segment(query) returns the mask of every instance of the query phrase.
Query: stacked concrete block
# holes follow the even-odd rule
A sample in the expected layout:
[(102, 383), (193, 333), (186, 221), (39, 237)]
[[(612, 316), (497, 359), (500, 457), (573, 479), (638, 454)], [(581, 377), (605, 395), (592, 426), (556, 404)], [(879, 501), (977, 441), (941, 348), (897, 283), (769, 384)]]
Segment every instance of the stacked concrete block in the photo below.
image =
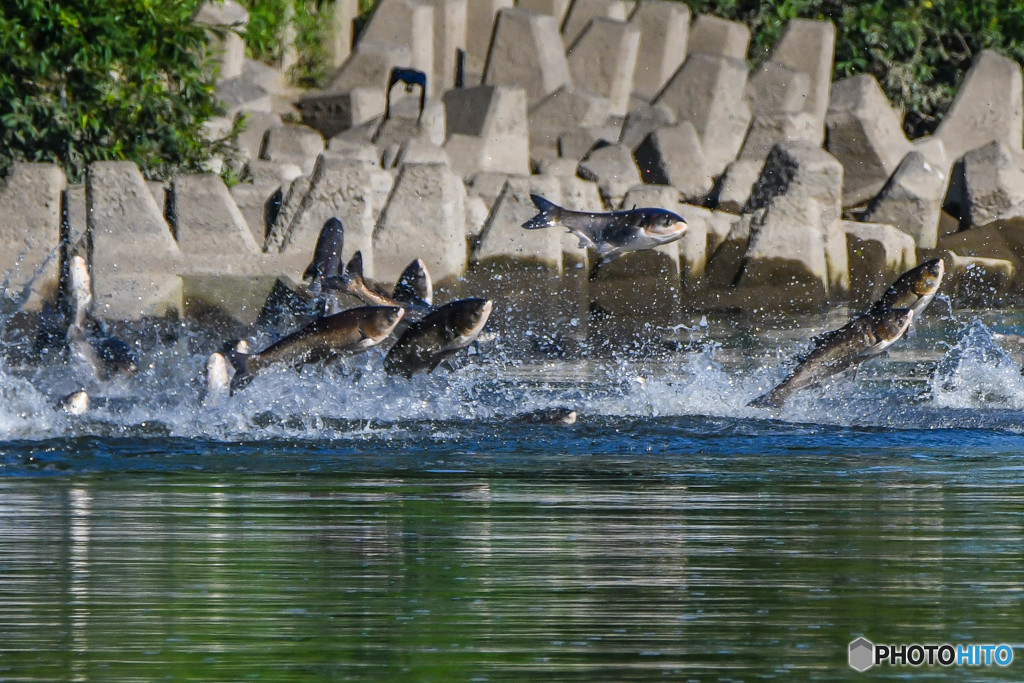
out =
[(760, 176), (764, 164), (762, 160), (741, 158), (729, 165), (719, 181), (716, 195), (717, 209), (734, 214), (740, 214), (749, 200), (753, 188)]
[(318, 155), (324, 150), (325, 144), (323, 136), (316, 130), (307, 126), (296, 124), (285, 124), (267, 130), (261, 155), (263, 159), (285, 163), (293, 163), (299, 166), (306, 173), (311, 173), (316, 163)]
[(0, 272), (10, 293), (24, 294), (22, 305), (26, 310), (38, 310), (44, 301), (56, 292), (60, 266), (57, 250), (61, 239), (61, 197), (67, 181), (60, 167), (51, 164), (14, 163), (0, 188), (0, 214), (5, 218), (0, 223), (0, 238), (4, 247), (0, 256)]
[(572, 0), (517, 0), (515, 4), (520, 9), (539, 13), (554, 17), (560, 24), (564, 21)]
[(438, 163), (451, 167), (453, 163), (446, 150), (425, 140), (411, 139), (401, 145), (396, 156), (394, 166), (399, 167), (405, 164), (415, 164)]
[(619, 142), (632, 149), (640, 145), (649, 134), (662, 127), (675, 125), (678, 121), (674, 110), (663, 104), (656, 105), (642, 105), (632, 109), (625, 118), (620, 135)]
[(826, 253), (825, 228), (839, 217), (843, 174), (842, 167), (835, 158), (808, 142), (779, 144), (772, 150), (745, 210), (754, 212), (749, 244), (739, 285), (777, 287), (791, 295), (803, 297), (806, 302), (823, 302), (829, 293), (829, 277)]
[(851, 291), (851, 272), (846, 221), (838, 219), (824, 226), (823, 234), (824, 240), (829, 297), (833, 300), (848, 299)]
[(690, 28), (687, 45), (688, 55), (701, 54), (730, 57), (741, 61), (746, 59), (750, 38), (749, 28), (744, 24), (709, 15), (702, 14), (697, 17)]
[(699, 137), (689, 120), (675, 126), (660, 128), (649, 135), (634, 151), (635, 160), (645, 183), (668, 185), (675, 187), (685, 200), (701, 200), (712, 190), (712, 179), (707, 169)]
[(386, 95), (383, 85), (379, 87), (355, 87), (340, 93), (315, 92), (304, 94), (297, 103), (302, 116), (303, 123), (319, 131), (323, 136), (330, 138), (344, 131), (382, 116), (386, 108)]
[(268, 187), (250, 183), (241, 183), (230, 187), (230, 193), (236, 205), (243, 217), (255, 243), (261, 247), (265, 243), (269, 228), (276, 216), (275, 209), (279, 206), (281, 199), (281, 186)]
[(562, 24), (562, 33), (565, 46), (570, 47), (578, 40), (593, 20), (603, 18), (621, 21), (625, 21), (629, 16), (635, 4), (621, 0), (573, 0)]
[(750, 241), (752, 221), (755, 214), (746, 214), (729, 223), (729, 230), (721, 240), (717, 233), (708, 232), (708, 259), (705, 269), (705, 281), (708, 287), (719, 290), (724, 290), (733, 286), (739, 276)]
[(202, 23), (223, 30), (223, 34), (215, 37), (211, 42), (211, 52), (218, 66), (218, 79), (225, 80), (241, 76), (245, 52), (245, 45), (242, 36), (250, 16), (243, 6), (233, 0), (224, 0), (224, 2), (203, 2), (194, 18), (197, 23)]
[(590, 286), (591, 301), (609, 317), (603, 321), (600, 331), (618, 339), (629, 338), (652, 328), (668, 326), (675, 320), (679, 301), (681, 279), (678, 241), (651, 249), (628, 253), (612, 261), (600, 264)]
[(261, 86), (241, 76), (227, 80), (221, 81), (216, 85), (216, 98), (224, 108), (227, 116), (235, 116), (241, 113), (254, 112), (273, 112), (274, 104), (271, 93)]
[(182, 256), (159, 207), (154, 200), (137, 166), (131, 162), (96, 162), (89, 167), (87, 182), (88, 228), (93, 247), (91, 267), (93, 287), (93, 312), (100, 318), (111, 320), (134, 320), (147, 315), (162, 315), (182, 312), (182, 283), (177, 274), (182, 266)]
[(954, 168), (947, 203), (960, 215), (961, 227), (984, 225), (998, 219), (1024, 216), (1024, 155), (1019, 148), (1009, 148), (1004, 141), (993, 141), (965, 154)]
[(393, 283), (409, 263), (418, 258), (423, 260), (437, 287), (449, 286), (464, 275), (467, 265), (467, 247), (465, 233), (465, 189), (462, 181), (446, 164), (405, 164), (401, 168), (386, 206), (380, 214), (373, 236), (373, 277), (382, 282)]
[(641, 0), (630, 18), (630, 23), (640, 31), (640, 41), (636, 64), (633, 74), (633, 93), (642, 99), (652, 100), (686, 59), (691, 15), (689, 8), (683, 3), (660, 0)]
[(421, 115), (416, 107), (408, 111), (404, 106), (393, 109), (390, 117), (382, 121), (371, 139), (383, 159), (390, 148), (392, 160), (400, 145), (411, 139), (421, 139), (437, 145), (443, 145), (445, 140), (445, 124), (446, 116), (444, 104), (438, 100), (426, 104)]
[(603, 126), (591, 128), (579, 128), (563, 132), (558, 139), (558, 150), (560, 157), (569, 160), (582, 160), (596, 147), (610, 144), (619, 137), (620, 130), (613, 126)]
[(522, 224), (534, 216), (538, 212), (529, 195), (535, 192), (555, 202), (561, 201), (559, 180), (553, 177), (536, 176), (529, 178), (508, 180), (494, 204), (483, 231), (471, 255), (471, 261), (476, 268), (492, 264), (513, 264), (519, 267), (531, 268), (539, 266), (546, 270), (561, 274), (562, 252), (561, 230), (556, 228), (531, 230), (522, 229)]
[(562, 87), (571, 85), (571, 76), (563, 44), (556, 20), (552, 17), (516, 9), (502, 9), (497, 16), (483, 80), (486, 85), (505, 85), (525, 88), (530, 106), (536, 104)]
[(851, 293), (851, 298), (857, 303), (866, 303), (876, 300), (899, 275), (917, 264), (916, 247), (912, 237), (890, 225), (860, 222), (842, 221), (847, 240)]
[(1022, 127), (1024, 104), (1021, 67), (1018, 63), (991, 50), (984, 50), (976, 56), (964, 80), (950, 109), (940, 124), (935, 134), (942, 142), (950, 159), (955, 159), (994, 140), (1002, 141), (1012, 149), (1019, 150), (1022, 145)]
[[(466, 72), (464, 85), (470, 86), (479, 85), (482, 81), (482, 75), (484, 71), (491, 40), (493, 27), (495, 23), (498, 12), (506, 8), (512, 8), (515, 4), (514, 0), (468, 0), (467, 5), (467, 21), (465, 67)], [(556, 23), (560, 23), (560, 18)]]
[(566, 88), (562, 88), (548, 96), (530, 109), (529, 120), (530, 151), (532, 159), (539, 160), (551, 159), (558, 156), (558, 139), (563, 132), (580, 128), (591, 128), (605, 125), (608, 117), (609, 104), (607, 99), (588, 91)]
[(956, 305), (988, 309), (1007, 300), (1019, 276), (1020, 269), (1012, 260), (959, 255), (951, 251), (946, 251), (943, 256), (947, 267), (943, 289), (949, 293)]
[(692, 53), (658, 96), (655, 103), (665, 104), (674, 110), (680, 121), (690, 121), (700, 135), (709, 174), (718, 176), (736, 156), (744, 141), (751, 118), (750, 108), (744, 96), (748, 71), (745, 62), (731, 57)]
[(895, 114), (873, 75), (860, 75), (837, 82), (832, 89), (832, 95), (827, 117), (828, 140), (826, 149), (843, 163), (845, 175), (843, 202), (846, 207), (856, 206), (869, 200), (879, 192), (912, 147), (903, 133), (900, 121)]
[(373, 234), (377, 216), (383, 209), (393, 185), (391, 174), (367, 163), (343, 157), (330, 152), (321, 154), (311, 179), (297, 179), (285, 197), (281, 210), (270, 232), (265, 248), (268, 252), (279, 251), (276, 257), (278, 272), (298, 281), (309, 262), (322, 226), (328, 219), (335, 217), (342, 221), (344, 228), (343, 259), (347, 262), (356, 251), (362, 251), (367, 277), (373, 277)]
[(639, 171), (631, 150), (620, 144), (610, 144), (596, 147), (581, 161), (577, 169), (577, 174), (582, 178), (596, 183), (607, 206), (616, 206), (620, 204), (625, 193), (632, 187), (642, 182)]
[(817, 145), (821, 137), (820, 127), (813, 117), (803, 110), (808, 96), (810, 79), (808, 75), (789, 66), (776, 62), (766, 62), (753, 75), (748, 84), (746, 95), (750, 104), (753, 118), (740, 155), (741, 159), (763, 162), (776, 143), (805, 139)]
[(526, 95), (524, 89), (505, 86), (482, 86), (475, 88), (451, 90), (444, 95), (447, 138), (445, 145), (456, 169), (464, 178), (478, 171), (528, 175), (530, 170), (530, 153)]
[(803, 110), (812, 117), (819, 134), (812, 142), (820, 144), (823, 138), (826, 112), (828, 111), (835, 47), (835, 27), (831, 21), (825, 21), (802, 19), (792, 19), (773, 51), (769, 60), (789, 66), (809, 76), (809, 87)]
[(434, 60), (433, 73), (436, 80), (435, 92), (441, 93), (455, 86), (457, 52), (466, 50), (467, 18), (468, 6), (472, 0), (419, 0), (424, 3), (432, 6), (434, 11)]
[(590, 22), (569, 50), (568, 61), (574, 86), (585, 88), (608, 99), (610, 106), (608, 113), (612, 115), (625, 116), (629, 109), (630, 98), (633, 87), (633, 74), (636, 66), (641, 34), (635, 26), (625, 22), (602, 18), (596, 18)]
[(244, 130), (239, 134), (237, 146), (243, 152), (245, 157), (250, 160), (259, 159), (262, 150), (266, 132), (271, 128), (283, 125), (280, 115), (270, 112), (254, 112), (245, 115)]
[(328, 58), (329, 65), (335, 69), (341, 66), (351, 53), (352, 49), (354, 24), (359, 12), (359, 0), (335, 0), (330, 6), (328, 20), (325, 25), (323, 46)]
[(869, 207), (864, 220), (892, 225), (911, 236), (919, 248), (932, 249), (936, 247), (943, 202), (948, 184), (948, 177), (945, 171), (929, 162), (924, 155), (915, 150), (907, 154), (891, 177)]
[(413, 55), (409, 46), (369, 39), (364, 35), (342, 66), (334, 72), (328, 90), (339, 93), (346, 92), (354, 88), (364, 87), (386, 89), (388, 84), (391, 70), (396, 67), (405, 68), (410, 66)]
[[(375, 9), (371, 19), (360, 38), (360, 44), (364, 41), (375, 42), (407, 47), (409, 51), (409, 61), (399, 66), (414, 68), (426, 74), (428, 95), (439, 91), (434, 68), (435, 24), (435, 12), (432, 4), (415, 0), (381, 0)], [(386, 86), (386, 79), (382, 84)]]
[(478, 195), (471, 195), (467, 194), (465, 201), (465, 232), (467, 240), (471, 243), (477, 239), (483, 230), (485, 224), (490, 211), (490, 207), (484, 198)]
[(1017, 272), (1024, 270), (1024, 219), (1011, 218), (1004, 220), (999, 220), (980, 227), (976, 227), (949, 235), (938, 240), (938, 249), (951, 251), (961, 256), (996, 259), (1012, 262)]

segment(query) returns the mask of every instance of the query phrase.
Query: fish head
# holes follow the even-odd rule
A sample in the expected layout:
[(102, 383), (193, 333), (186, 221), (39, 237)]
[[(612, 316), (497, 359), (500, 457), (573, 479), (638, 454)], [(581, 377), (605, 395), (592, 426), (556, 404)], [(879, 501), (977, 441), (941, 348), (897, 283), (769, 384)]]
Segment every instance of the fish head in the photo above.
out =
[(945, 267), (943, 259), (937, 258), (922, 263), (919, 267), (919, 272), (912, 285), (913, 292), (920, 297), (930, 297), (934, 295), (941, 284), (943, 278)]
[(70, 292), (74, 305), (74, 309), (83, 313), (92, 304), (91, 281), (86, 260), (81, 255), (74, 255), (71, 260), (69, 266), (69, 280)]
[(913, 319), (913, 310), (908, 308), (892, 308), (878, 314), (874, 323), (874, 331), (878, 338), (889, 344), (895, 342), (905, 333)]
[(384, 340), (392, 333), (406, 312), (403, 308), (392, 306), (369, 306), (363, 308), (362, 319), (360, 323), (360, 329), (364, 336), (375, 344)]
[(644, 233), (659, 244), (663, 244), (674, 241), (682, 237), (687, 227), (686, 221), (679, 215), (663, 209), (647, 209), (644, 215), (640, 226)]
[(454, 330), (460, 338), (475, 339), (483, 329), (488, 319), (492, 309), (492, 303), (489, 299), (475, 298), (469, 298), (450, 303), (449, 324), (450, 328)]
[(80, 390), (70, 394), (62, 399), (61, 406), (66, 413), (70, 415), (79, 416), (83, 415), (89, 411), (89, 396), (85, 390)]

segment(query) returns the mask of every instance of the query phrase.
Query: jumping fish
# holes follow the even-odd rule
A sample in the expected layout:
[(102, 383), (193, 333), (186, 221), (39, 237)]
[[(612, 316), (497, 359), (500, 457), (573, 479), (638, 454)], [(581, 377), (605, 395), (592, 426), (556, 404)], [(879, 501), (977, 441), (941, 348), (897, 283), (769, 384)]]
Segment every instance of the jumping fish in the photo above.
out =
[(260, 369), (277, 364), (296, 366), (328, 360), (338, 357), (360, 353), (380, 343), (390, 335), (404, 314), (404, 308), (389, 306), (365, 306), (351, 309), (315, 320), (257, 353), (248, 354), (232, 349), (228, 351), (228, 358), (236, 371), (231, 383), (232, 393), (245, 387)]
[(926, 261), (902, 274), (869, 309), (868, 313), (878, 313), (897, 308), (910, 308), (913, 312), (913, 320), (918, 320), (926, 308), (934, 298), (942, 282), (945, 267), (943, 259), (939, 258)]
[(325, 278), (323, 284), (324, 288), (338, 291), (356, 297), (368, 305), (385, 306), (395, 306), (423, 310), (431, 306), (433, 299), (432, 281), (423, 261), (418, 258), (408, 265), (399, 277), (391, 296), (384, 295), (369, 287), (363, 275), (363, 264), (361, 252), (357, 251), (346, 266), (343, 275)]
[(66, 331), (66, 343), (72, 359), (88, 368), (103, 382), (118, 376), (132, 376), (137, 370), (137, 361), (131, 346), (120, 338), (106, 333), (98, 322), (89, 318), (87, 309), (92, 302), (91, 281), (85, 260), (76, 254), (71, 260), (69, 267), (70, 293), (72, 310), (70, 323)]
[(315, 246), (313, 258), (303, 274), (303, 280), (311, 282), (311, 290), (318, 291), (324, 278), (332, 277), (340, 274), (342, 265), (342, 253), (344, 238), (344, 230), (342, 222), (336, 218), (330, 218), (322, 227)]
[(388, 375), (401, 375), (408, 378), (419, 372), (430, 372), (446, 359), (473, 342), (484, 328), (492, 308), (492, 302), (485, 299), (471, 298), (452, 302), (433, 311), (420, 320), (412, 323), (390, 350), (384, 360), (384, 368)]
[(526, 229), (541, 229), (560, 225), (578, 237), (580, 247), (594, 248), (604, 261), (609, 261), (627, 252), (645, 250), (680, 239), (687, 228), (686, 220), (671, 211), (657, 208), (640, 208), (608, 213), (593, 213), (572, 211), (559, 206), (539, 195), (531, 194), (531, 198), (540, 213), (521, 225)]
[(879, 355), (904, 334), (914, 316), (913, 310), (905, 308), (896, 308), (860, 316), (839, 329), (821, 336), (812, 350), (803, 358), (783, 381), (769, 392), (751, 401), (748, 405), (755, 407), (780, 407), (799, 389), (819, 383), (829, 377)]

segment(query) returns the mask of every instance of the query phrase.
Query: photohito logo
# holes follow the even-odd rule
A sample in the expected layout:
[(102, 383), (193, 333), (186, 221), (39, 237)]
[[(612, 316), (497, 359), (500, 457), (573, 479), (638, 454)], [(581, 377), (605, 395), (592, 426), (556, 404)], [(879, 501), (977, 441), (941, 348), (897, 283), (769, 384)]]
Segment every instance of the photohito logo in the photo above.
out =
[(917, 644), (901, 645), (875, 644), (862, 636), (849, 643), (848, 663), (853, 669), (862, 672), (875, 665), (886, 664), (893, 666), (978, 666), (1008, 666), (1013, 660), (1013, 650), (1009, 645), (973, 644)]

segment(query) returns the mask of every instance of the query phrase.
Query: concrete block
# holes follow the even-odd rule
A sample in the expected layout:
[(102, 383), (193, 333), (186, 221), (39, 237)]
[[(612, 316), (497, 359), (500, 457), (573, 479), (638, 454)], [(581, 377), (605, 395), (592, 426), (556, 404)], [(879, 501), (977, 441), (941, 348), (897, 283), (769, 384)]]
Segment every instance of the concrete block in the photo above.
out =
[(591, 301), (608, 317), (601, 321), (599, 330), (613, 339), (630, 338), (639, 333), (670, 325), (677, 319), (681, 281), (678, 241), (647, 250), (628, 253), (613, 261), (601, 264), (590, 284)]
[(303, 169), (304, 173), (312, 173), (318, 157), (325, 147), (324, 139), (320, 132), (307, 126), (296, 124), (286, 124), (271, 128), (267, 131), (261, 157), (267, 160), (286, 163), (293, 163)]
[(828, 283), (829, 298), (833, 300), (848, 299), (851, 291), (851, 272), (847, 234), (844, 220), (835, 220), (825, 226), (823, 232)]
[(740, 273), (750, 241), (753, 216), (747, 213), (728, 224), (729, 230), (723, 239), (716, 233), (710, 232), (715, 222), (708, 222), (708, 260), (705, 270), (705, 281), (708, 287), (721, 290), (732, 287)]
[(699, 138), (691, 122), (686, 121), (675, 126), (662, 128), (650, 134), (634, 151), (634, 158), (645, 183), (674, 186), (686, 201), (701, 200), (712, 190), (712, 178), (708, 172)]
[(329, 67), (336, 69), (341, 66), (351, 53), (354, 37), (353, 33), (354, 23), (359, 13), (359, 0), (335, 0), (330, 7), (328, 20), (324, 27), (324, 38), (322, 44), (327, 55)]
[(782, 112), (754, 117), (751, 123), (739, 154), (739, 160), (750, 160), (762, 164), (775, 145), (781, 143), (803, 141), (808, 142), (816, 146), (820, 145), (821, 132), (819, 124), (806, 112), (795, 112), (797, 113)]
[(984, 226), (974, 227), (938, 239), (938, 249), (950, 251), (962, 256), (997, 259), (1011, 261), (1018, 273), (1024, 268), (1024, 219), (1017, 218), (999, 220)]
[(476, 241), (482, 232), (490, 211), (490, 207), (484, 198), (478, 195), (467, 195), (465, 202), (465, 227), (467, 240), (471, 243)]
[(823, 227), (821, 220), (822, 209), (813, 198), (797, 198), (789, 196), (776, 196), (764, 210), (753, 213), (750, 238), (738, 284), (741, 287), (762, 287), (787, 289), (791, 296), (808, 302), (823, 303), (827, 298), (829, 281)]
[(284, 202), (267, 240), (266, 250), (281, 252), (276, 256), (279, 272), (298, 281), (309, 262), (322, 226), (328, 219), (335, 217), (342, 221), (344, 228), (343, 260), (347, 262), (358, 249), (363, 252), (365, 276), (374, 278), (373, 235), (377, 216), (383, 209), (393, 185), (393, 178), (389, 172), (326, 151), (321, 155), (311, 178), (304, 184), (301, 178), (295, 182)]
[(783, 113), (795, 113), (803, 111), (810, 89), (810, 76), (789, 65), (768, 60), (752, 71), (748, 81), (746, 95), (750, 103), (752, 113), (755, 117), (776, 115)]
[(437, 163), (452, 167), (452, 162), (444, 148), (434, 145), (427, 141), (416, 139), (405, 141), (401, 146), (395, 161), (395, 166), (400, 166), (404, 164), (416, 164)]
[(204, 2), (199, 8), (194, 18), (195, 22), (227, 30), (220, 37), (212, 36), (209, 48), (218, 67), (217, 73), (220, 80), (235, 78), (241, 75), (245, 53), (245, 45), (242, 37), (248, 21), (249, 15), (243, 6), (233, 0), (225, 0), (221, 2)]
[(851, 293), (851, 299), (858, 303), (865, 304), (875, 301), (898, 276), (917, 264), (916, 247), (912, 237), (890, 225), (882, 224), (841, 221), (847, 237)]
[(535, 170), (538, 175), (546, 175), (558, 177), (567, 177), (576, 178), (576, 171), (579, 159), (555, 158), (542, 160), (537, 163)]
[(622, 127), (619, 142), (632, 149), (640, 145), (649, 134), (660, 128), (675, 125), (678, 121), (675, 112), (669, 107), (663, 104), (649, 105), (644, 104), (633, 109), (627, 114)]
[[(373, 41), (407, 47), (409, 51), (409, 60), (400, 66), (413, 68), (427, 74), (427, 96), (441, 91), (434, 68), (435, 24), (435, 8), (428, 2), (420, 2), (416, 0), (381, 0), (376, 6), (373, 13), (360, 38), (359, 52), (363, 41)], [(381, 84), (386, 87), (387, 79)]]
[(866, 221), (892, 225), (912, 237), (919, 248), (934, 249), (937, 245), (939, 225), (944, 197), (949, 183), (948, 175), (939, 167), (933, 166), (921, 152), (911, 151), (904, 158), (894, 173), (869, 207), (865, 215)]
[(286, 162), (277, 162), (265, 160), (255, 159), (248, 162), (247, 167), (248, 172), (254, 184), (263, 187), (269, 186), (278, 187), (286, 186), (299, 177), (303, 175), (302, 169), (294, 163)]
[(245, 59), (242, 71), (242, 77), (249, 82), (262, 88), (272, 95), (290, 97), (293, 91), (284, 72), (279, 69), (256, 60)]
[(963, 307), (989, 308), (1003, 303), (1014, 289), (1018, 280), (1019, 267), (1010, 260), (969, 256), (961, 256), (948, 250), (943, 257), (948, 266), (943, 289), (949, 292), (955, 306)]
[(245, 114), (238, 114), (245, 117), (245, 126), (238, 138), (237, 147), (243, 151), (247, 159), (253, 160), (260, 158), (266, 132), (271, 128), (282, 125), (282, 120), (279, 115), (269, 112), (253, 112)]
[(243, 217), (256, 245), (261, 249), (266, 239), (272, 221), (271, 217), (272, 209), (271, 204), (276, 196), (279, 204), (281, 197), (281, 191), (280, 187), (259, 186), (252, 183), (239, 183), (230, 188), (231, 196)]
[(386, 107), (386, 99), (385, 90), (380, 87), (354, 87), (342, 93), (309, 92), (302, 95), (298, 103), (304, 124), (319, 131), (325, 138), (331, 138), (339, 133), (382, 116)]
[(623, 116), (628, 112), (632, 87), (633, 74), (636, 64), (640, 41), (640, 30), (627, 22), (595, 17), (587, 26), (569, 49), (567, 57), (574, 86), (578, 88), (585, 88), (608, 99), (610, 105), (609, 114)]
[(768, 207), (772, 199), (785, 195), (797, 199), (805, 198), (815, 200), (822, 214), (814, 223), (819, 229), (839, 218), (841, 213), (841, 197), (843, 182), (843, 168), (837, 159), (818, 147), (806, 142), (779, 143), (771, 152), (752, 191), (744, 211), (749, 212)]
[[(65, 174), (59, 166), (52, 164), (15, 162), (10, 168), (0, 187), (0, 240), (4, 246), (0, 254), (0, 274), (8, 290), (2, 293), (7, 299), (28, 295), (21, 304), (25, 310), (38, 311), (45, 300), (50, 299), (56, 292), (61, 264), (57, 252), (61, 237), (61, 197), (66, 184)], [(28, 287), (32, 293), (23, 292)]]
[(232, 117), (240, 113), (255, 112), (272, 112), (274, 107), (271, 93), (264, 88), (243, 75), (233, 78), (219, 81), (216, 86), (216, 98), (224, 106), (226, 115)]
[(463, 178), (477, 171), (491, 171), (512, 174), (529, 175), (529, 134), (527, 126), (527, 101), (524, 89), (505, 86), (482, 86), (448, 91), (444, 96), (447, 136), (445, 145), (453, 161), (453, 166)]
[(181, 273), (200, 273), (230, 275), (252, 275), (265, 271), (262, 244), (257, 242), (227, 187), (219, 176), (212, 174), (179, 175), (173, 182), (173, 209), (170, 216), (176, 241), (184, 258)]
[(465, 233), (465, 191), (461, 178), (455, 175), (448, 166), (441, 164), (404, 164), (400, 170), (387, 204), (381, 213), (373, 237), (374, 278), (383, 282), (393, 283), (412, 259), (422, 258), (437, 288), (452, 284), (464, 275), (467, 267), (467, 247)]
[(1000, 219), (1024, 216), (1024, 155), (1019, 148), (1011, 148), (1001, 141), (993, 141), (966, 154), (954, 165), (949, 191), (950, 195), (958, 194), (947, 199), (947, 205), (961, 217), (961, 228), (983, 225)]
[(471, 0), (419, 0), (433, 7), (434, 13), (434, 60), (433, 73), (436, 80), (435, 93), (441, 93), (454, 87), (456, 79), (456, 64), (457, 50), (466, 50), (468, 6)]
[(93, 311), (107, 319), (136, 319), (142, 315), (161, 314), (169, 310), (181, 311), (181, 282), (177, 276), (182, 264), (182, 255), (164, 218), (162, 210), (153, 199), (137, 166), (131, 162), (95, 162), (89, 166), (86, 185), (88, 212), (88, 230), (93, 246), (91, 265), (94, 300)]
[(411, 66), (412, 54), (408, 46), (373, 40), (364, 35), (342, 66), (335, 71), (327, 89), (332, 92), (343, 92), (362, 87), (386, 89), (388, 84), (391, 70), (396, 67), (402, 68)]
[(560, 26), (565, 18), (572, 1), (573, 0), (516, 0), (515, 6), (520, 9), (547, 15), (554, 17), (558, 22)]
[(873, 75), (860, 75), (837, 82), (833, 87), (827, 118), (828, 139), (826, 148), (843, 164), (845, 176), (843, 195), (843, 207), (856, 206), (875, 197), (912, 147), (902, 131), (902, 126)]
[[(514, 7), (514, 0), (470, 0), (467, 4), (466, 59), (467, 71), (481, 76), (484, 70), (497, 15), (502, 9)], [(476, 82), (465, 85), (479, 85), (479, 77)], [(561, 23), (558, 19), (556, 26)]]
[(693, 124), (701, 138), (709, 173), (718, 176), (736, 156), (742, 146), (751, 118), (749, 107), (744, 96), (747, 76), (746, 62), (730, 57), (691, 53), (687, 60), (654, 101), (666, 105), (674, 110), (680, 121), (688, 121)]
[(354, 142), (335, 136), (328, 141), (327, 151), (332, 152), (339, 156), (354, 161), (358, 161), (372, 167), (380, 167), (380, 161), (376, 147), (372, 143), (366, 142)]
[[(507, 181), (513, 178), (526, 176), (518, 176), (497, 172), (481, 172), (472, 175), (466, 182), (466, 188), (469, 195), (481, 197), (486, 203), (489, 210), (503, 190)], [(573, 175), (575, 172), (575, 165), (573, 165)]]
[(746, 59), (750, 38), (750, 32), (747, 26), (739, 22), (731, 21), (710, 15), (700, 14), (693, 22), (689, 32), (687, 47), (688, 55), (701, 54), (730, 57), (742, 61)]
[(584, 158), (596, 147), (612, 144), (618, 139), (621, 131), (613, 126), (603, 126), (590, 128), (578, 128), (561, 133), (558, 138), (558, 148), (559, 154), (562, 158), (579, 161)]
[(653, 99), (686, 59), (691, 16), (690, 9), (683, 3), (660, 0), (641, 0), (628, 21), (640, 31), (640, 41), (636, 64), (633, 75), (633, 93), (646, 100)]
[(579, 177), (596, 183), (607, 206), (616, 206), (620, 204), (625, 193), (632, 187), (642, 182), (639, 171), (631, 150), (620, 144), (595, 147), (580, 163), (577, 170)]
[(537, 267), (560, 276), (562, 265), (562, 251), (561, 230), (556, 228), (535, 230), (525, 230), (521, 225), (536, 214), (536, 209), (530, 198), (530, 193), (538, 193), (554, 201), (561, 201), (551, 198), (560, 194), (560, 185), (556, 178), (535, 177), (508, 180), (494, 204), (480, 237), (471, 254), (470, 261), (475, 268), (508, 266), (532, 268)]
[[(835, 28), (831, 21), (825, 21), (805, 19), (791, 19), (771, 55), (770, 60), (789, 66), (809, 76), (809, 91), (802, 110), (813, 116), (823, 134), (825, 118), (829, 103), (835, 47)], [(820, 135), (814, 142), (820, 143), (822, 139)]]
[(960, 87), (953, 103), (934, 134), (943, 142), (949, 158), (955, 159), (994, 140), (1002, 141), (1013, 150), (1021, 150), (1024, 101), (1021, 67), (1018, 63), (991, 50), (985, 50), (977, 54)]
[(571, 85), (571, 76), (557, 22), (551, 17), (517, 9), (503, 9), (498, 13), (483, 79), (486, 85), (498, 85), (517, 86), (525, 89), (529, 104), (535, 104), (560, 88)]
[(64, 258), (68, 260), (75, 255), (81, 256), (87, 261), (89, 260), (87, 239), (85, 239), (87, 231), (87, 211), (86, 189), (84, 184), (68, 185), (63, 194), (63, 225), (61, 229), (66, 233), (61, 237), (67, 240), (68, 249)]
[(564, 131), (605, 125), (610, 105), (607, 99), (589, 91), (566, 88), (561, 88), (529, 109), (529, 131), (531, 156), (536, 159), (552, 158), (558, 156), (558, 138)]
[(594, 19), (606, 18), (625, 22), (634, 7), (634, 3), (621, 0), (573, 0), (568, 10), (561, 26), (564, 42), (567, 47), (572, 46), (579, 38)]
[(183, 305), (186, 317), (203, 319), (207, 318), (222, 319), (225, 315), (239, 325), (251, 325), (255, 323), (278, 278), (272, 275), (255, 276), (229, 275), (213, 273), (207, 274), (196, 273), (181, 275)]
[[(691, 292), (704, 287), (709, 245), (709, 231), (714, 221), (712, 212), (704, 207), (684, 203), (676, 205), (674, 210), (687, 221), (687, 230), (678, 242), (681, 281), (686, 291)], [(681, 304), (687, 308), (691, 307), (690, 301), (683, 297)]]

